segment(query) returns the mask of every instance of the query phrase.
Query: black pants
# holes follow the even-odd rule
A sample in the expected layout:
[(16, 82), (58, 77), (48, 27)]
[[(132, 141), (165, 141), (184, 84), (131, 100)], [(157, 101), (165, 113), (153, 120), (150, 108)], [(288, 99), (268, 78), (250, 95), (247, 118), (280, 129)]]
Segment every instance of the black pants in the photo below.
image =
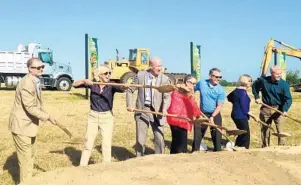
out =
[(176, 126), (172, 126), (171, 124), (170, 128), (171, 128), (172, 137), (172, 141), (171, 145), (170, 154), (182, 153), (186, 153), (187, 151), (187, 130)]
[[(194, 125), (194, 136), (192, 148), (192, 152), (197, 151), (199, 151), (201, 142), (203, 138), (204, 137), (208, 127), (207, 125)], [(215, 129), (217, 128), (211, 127), (210, 128), (211, 136), (213, 143), (214, 147), (214, 151), (221, 151), (221, 143), (222, 137), (220, 132)], [(220, 113), (214, 117), (214, 122), (217, 126), (218, 125), (222, 126), (222, 118)], [(212, 113), (204, 113), (208, 118), (210, 117)]]
[(247, 132), (248, 133), (242, 134), (237, 136), (236, 140), (235, 145), (239, 147), (246, 147), (244, 148), (249, 149), (250, 141), (250, 131), (249, 126), (248, 119), (236, 119), (232, 118), (237, 128), (241, 130), (246, 130)]

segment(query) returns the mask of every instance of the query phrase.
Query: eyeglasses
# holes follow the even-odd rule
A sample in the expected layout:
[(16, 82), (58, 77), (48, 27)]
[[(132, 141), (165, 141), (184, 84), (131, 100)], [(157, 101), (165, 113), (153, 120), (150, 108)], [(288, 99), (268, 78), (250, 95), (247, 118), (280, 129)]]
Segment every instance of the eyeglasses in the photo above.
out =
[(29, 68), (40, 70), (45, 68), (45, 65), (41, 65), (43, 66), (35, 67), (31, 67)]
[(193, 85), (196, 85), (196, 83), (190, 81), (186, 81), (189, 83)]
[(99, 75), (111, 75), (111, 72), (104, 72), (106, 73), (102, 73)]
[(222, 76), (216, 76), (212, 74), (211, 76), (212, 76), (218, 79), (222, 79)]

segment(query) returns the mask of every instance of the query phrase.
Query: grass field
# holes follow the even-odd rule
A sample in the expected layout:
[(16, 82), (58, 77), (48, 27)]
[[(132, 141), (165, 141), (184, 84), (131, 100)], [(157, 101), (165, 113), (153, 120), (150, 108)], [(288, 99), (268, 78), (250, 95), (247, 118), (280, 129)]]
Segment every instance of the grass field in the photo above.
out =
[[(68, 136), (56, 126), (52, 125), (48, 122), (41, 124), (37, 138), (37, 148), (34, 174), (53, 170), (59, 167), (63, 167), (78, 166), (83, 146), (82, 144), (68, 144), (63, 142), (68, 140)], [(45, 107), (48, 112), (56, 117), (58, 121), (69, 129), (75, 137), (83, 138), (87, 122), (87, 115), (89, 111), (89, 101), (84, 99), (84, 89), (72, 89), (70, 92), (44, 91), (43, 95), (45, 102)], [(0, 184), (14, 184), (17, 176), (18, 169), (15, 148), (12, 139), (11, 134), (8, 130), (8, 124), (9, 114), (13, 104), (15, 91), (11, 90), (1, 90), (0, 105), (1, 114), (0, 119), (1, 130), (0, 131), (0, 164), (2, 168), (0, 174)], [(113, 135), (113, 144), (112, 151), (113, 161), (122, 161), (130, 158), (134, 158), (135, 154), (134, 148), (135, 142), (135, 124), (133, 114), (126, 111), (125, 100), (125, 94), (116, 94), (114, 105), (115, 125)], [(286, 118), (285, 131), (291, 133), (293, 136), (287, 139), (287, 145), (299, 145), (301, 136), (301, 125)], [(251, 120), (250, 124), (251, 132), (251, 148), (259, 148), (261, 145), (260, 132), (260, 125)], [(296, 118), (300, 118), (301, 102), (301, 93), (293, 93), (293, 103), (289, 112), (290, 115)], [(236, 128), (230, 117), (231, 109), (231, 104), (227, 101), (222, 109), (223, 124), (230, 128)], [(99, 135), (95, 142), (95, 148), (92, 154), (90, 163), (101, 163), (101, 140)], [(153, 135), (150, 128), (147, 143), (147, 154), (154, 153), (153, 148)], [(171, 140), (169, 125), (165, 126), (166, 153), (168, 154)], [(259, 113), (259, 106), (252, 101), (251, 111), (258, 116)], [(211, 147), (210, 135), (207, 131), (205, 142)], [(191, 148), (192, 132), (189, 135), (189, 151)], [(272, 137), (272, 145), (276, 145), (276, 138)], [(227, 88), (228, 94), (234, 88)]]

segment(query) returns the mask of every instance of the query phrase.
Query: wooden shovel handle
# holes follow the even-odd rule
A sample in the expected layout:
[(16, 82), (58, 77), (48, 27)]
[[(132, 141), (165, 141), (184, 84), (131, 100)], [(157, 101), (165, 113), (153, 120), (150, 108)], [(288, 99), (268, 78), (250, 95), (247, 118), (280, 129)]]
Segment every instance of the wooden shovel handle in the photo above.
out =
[(165, 116), (174, 117), (189, 120), (187, 121), (191, 121), (190, 119), (185, 117), (173, 114), (170, 114), (166, 113), (166, 114), (159, 112), (145, 110), (137, 109), (133, 109), (133, 111), (146, 113), (158, 115)]
[[(209, 120), (212, 125), (215, 125), (215, 127), (228, 141), (233, 144), (233, 142), (227, 135), (223, 133), (219, 127), (217, 127), (217, 125), (213, 123)], [(207, 119), (209, 119), (204, 113), (200, 112), (202, 116), (206, 118)], [(233, 150), (235, 150), (234, 147)]]
[(257, 118), (253, 115), (249, 113), (247, 114), (253, 119), (255, 119), (253, 120), (267, 127), (274, 132), (275, 132), (273, 128), (269, 125), (265, 123), (258, 118)]
[(61, 122), (56, 121), (56, 125), (66, 133), (69, 137), (70, 138), (72, 138), (72, 134), (66, 127), (61, 124), (59, 123)]
[(144, 87), (144, 85), (134, 84), (130, 84), (116, 83), (112, 83), (98, 82), (93, 82), (93, 84), (101, 85), (105, 85), (118, 86), (122, 86), (135, 87), (140, 88)]
[[(262, 105), (275, 111), (283, 115), (284, 115), (284, 113), (275, 108), (272, 107), (264, 103), (261, 103)], [(301, 120), (299, 120), (287, 115), (284, 116), (292, 120), (301, 124)]]

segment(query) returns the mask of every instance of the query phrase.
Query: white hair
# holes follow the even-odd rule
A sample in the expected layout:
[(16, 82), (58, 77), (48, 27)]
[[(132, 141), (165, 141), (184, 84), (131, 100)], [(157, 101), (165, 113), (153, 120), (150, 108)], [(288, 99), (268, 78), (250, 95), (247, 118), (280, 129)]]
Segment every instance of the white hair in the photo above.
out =
[(278, 70), (282, 71), (282, 70), (279, 65), (275, 65), (271, 67), (270, 70), (271, 73)]
[(106, 68), (110, 71), (111, 71), (110, 67), (106, 65), (101, 64), (101, 65), (98, 66), (98, 68), (94, 68), (93, 77), (95, 81), (99, 81), (100, 80), (99, 77), (101, 70), (101, 69)]
[(156, 56), (152, 56), (150, 59), (149, 64), (150, 66), (154, 64), (155, 63), (162, 63), (162, 62), (161, 58), (160, 58)]

